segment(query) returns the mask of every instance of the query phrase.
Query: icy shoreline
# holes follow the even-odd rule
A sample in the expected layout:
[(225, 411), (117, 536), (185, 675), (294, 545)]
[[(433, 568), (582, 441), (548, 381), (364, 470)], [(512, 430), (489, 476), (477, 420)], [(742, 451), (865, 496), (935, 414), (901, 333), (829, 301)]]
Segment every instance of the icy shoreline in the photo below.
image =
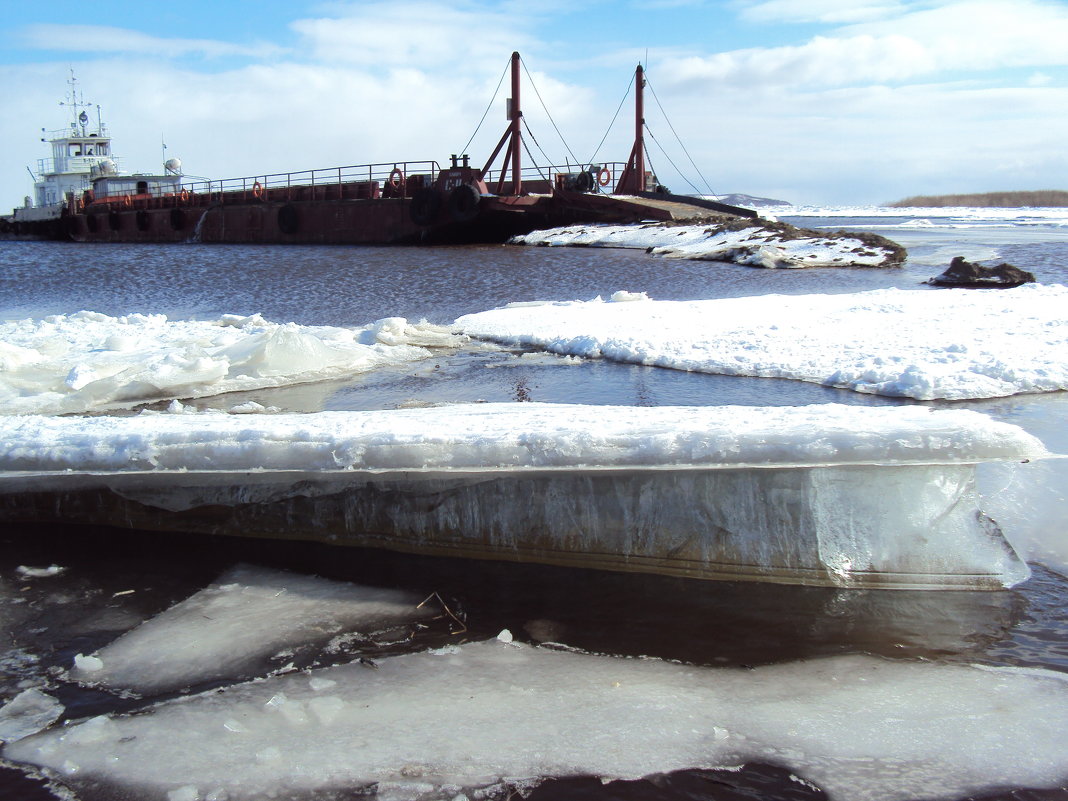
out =
[(702, 224), (650, 223), (634, 225), (576, 225), (538, 231), (515, 237), (509, 242), (521, 245), (624, 248), (645, 249), (654, 255), (683, 259), (724, 261), (756, 267), (789, 269), (819, 267), (899, 267), (906, 257), (905, 249), (889, 240), (874, 234), (816, 232), (765, 219)]

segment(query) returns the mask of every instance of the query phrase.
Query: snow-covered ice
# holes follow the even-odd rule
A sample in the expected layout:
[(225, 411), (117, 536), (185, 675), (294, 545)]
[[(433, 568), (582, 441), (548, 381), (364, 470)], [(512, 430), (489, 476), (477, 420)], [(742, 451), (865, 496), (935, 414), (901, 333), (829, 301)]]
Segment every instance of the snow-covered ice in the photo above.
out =
[(176, 791), (248, 800), (264, 794), (387, 784), (413, 798), (452, 798), (461, 790), (510, 781), (577, 774), (626, 779), (688, 768), (731, 767), (750, 760), (781, 765), (842, 801), (955, 798), (1001, 786), (1052, 787), (1068, 779), (1068, 677), (1054, 672), (885, 660), (857, 655), (745, 669), (694, 667), (655, 660), (592, 656), (493, 640), (380, 660), (377, 671), (353, 664), (254, 682), (159, 705), (133, 715), (100, 716), (7, 745), (4, 757), (52, 768), (67, 781), (99, 780), (134, 789), (141, 798), (163, 798)]
[(246, 678), (268, 658), (282, 649), (309, 642), (322, 641), (355, 628), (418, 620), (428, 613), (416, 608), (420, 600), (400, 591), (379, 589), (248, 565), (233, 568), (208, 587), (130, 631), (92, 656), (77, 655), (71, 674), (79, 680), (97, 685), (152, 693), (195, 685), (209, 680)]
[(865, 242), (858, 236), (835, 236), (796, 231), (788, 235), (775, 224), (748, 224), (728, 227), (707, 224), (687, 225), (647, 223), (638, 225), (584, 224), (536, 231), (512, 238), (512, 244), (630, 248), (645, 249), (655, 255), (675, 258), (724, 261), (764, 268), (785, 268), (863, 266), (873, 267), (894, 266), (904, 258), (904, 252), (882, 243)]
[(717, 374), (796, 379), (868, 393), (927, 400), (984, 398), (1068, 389), (1068, 286), (1029, 285), (999, 291), (886, 289), (852, 294), (783, 296), (777, 295), (696, 301), (586, 302), (525, 303), (461, 317), (455, 323), (465, 334), (507, 344), (541, 348), (558, 353)]
[(500, 403), (389, 410), (234, 416), (218, 413), (175, 415), (146, 413), (123, 417), (0, 416), (0, 475), (22, 472), (315, 471), (512, 470), (531, 468), (716, 467), (964, 462), (1042, 458), (1047, 453), (1038, 441), (1019, 428), (968, 410), (933, 410), (919, 406), (865, 407), (831, 404), (791, 407), (634, 407), (525, 403)]
[(64, 708), (62, 704), (50, 695), (34, 687), (23, 691), (0, 707), (0, 742), (11, 742), (38, 732), (52, 724), (63, 714)]
[(431, 354), (426, 348), (456, 346), (460, 339), (445, 329), (425, 323), (411, 324), (402, 318), (386, 318), (361, 329), (274, 323), (257, 316), (226, 315), (211, 321), (174, 321), (161, 314), (134, 314), (118, 317), (84, 311), (73, 314), (0, 323), (0, 413), (57, 414), (116, 408), (167, 398), (187, 398), (345, 377), (376, 368), (426, 358)]

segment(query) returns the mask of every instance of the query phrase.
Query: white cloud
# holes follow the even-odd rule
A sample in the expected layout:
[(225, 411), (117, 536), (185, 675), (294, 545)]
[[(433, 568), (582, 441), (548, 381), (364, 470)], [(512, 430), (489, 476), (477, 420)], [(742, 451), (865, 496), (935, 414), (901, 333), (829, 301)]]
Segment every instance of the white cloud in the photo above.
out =
[(482, 69), (488, 64), (502, 64), (513, 50), (526, 48), (532, 44), (525, 16), (519, 13), (505, 13), (485, 7), (462, 3), (451, 5), (432, 2), (373, 2), (341, 7), (334, 16), (297, 20), (290, 25), (304, 40), (305, 48), (314, 60), (332, 64), (347, 63), (389, 68), (401, 65), (418, 68), (432, 67), (462, 74)]
[(245, 45), (210, 39), (187, 39), (152, 36), (141, 32), (117, 27), (73, 24), (36, 24), (21, 29), (19, 36), (22, 44), (31, 48), (79, 53), (96, 53), (103, 54), (126, 53), (168, 58), (190, 55), (200, 55), (209, 57), (242, 56), (265, 58), (282, 52), (281, 48), (267, 43)]
[(873, 82), (877, 83), (902, 81), (930, 72), (933, 68), (933, 55), (921, 43), (907, 37), (859, 35), (847, 38), (831, 38), (819, 36), (800, 46), (740, 50), (701, 57), (667, 60), (659, 71), (670, 76), (668, 80), (671, 86), (685, 86), (687, 91), (692, 91), (695, 83), (703, 83), (711, 89), (715, 85), (728, 85), (759, 90), (763, 88), (834, 86)]
[(846, 24), (887, 18), (900, 13), (911, 4), (897, 0), (872, 1), (856, 0), (742, 0), (737, 6), (743, 19), (756, 23), (768, 23), (781, 22), (806, 23)]
[[(672, 83), (692, 89), (694, 82), (747, 86), (757, 90), (765, 86), (786, 87), (840, 86), (890, 82), (896, 83), (952, 71), (987, 73), (1006, 68), (1068, 65), (1068, 7), (1032, 0), (1017, 0), (1013, 3), (966, 0), (927, 8), (908, 8), (878, 21), (844, 26), (799, 45), (738, 50), (668, 62)], [(812, 5), (794, 0), (773, 0), (745, 9), (746, 15), (777, 10), (799, 16), (808, 9), (814, 19), (834, 20), (833, 9), (845, 5), (830, 0)]]
[(890, 33), (911, 38), (921, 43), (931, 53), (934, 65), (939, 69), (960, 69), (988, 71), (1006, 67), (1058, 65), (1068, 64), (1068, 51), (1063, 44), (1068, 38), (1068, 5), (1041, 0), (960, 0), (913, 11), (888, 21), (851, 26), (842, 30), (845, 35), (867, 34), (876, 36)]

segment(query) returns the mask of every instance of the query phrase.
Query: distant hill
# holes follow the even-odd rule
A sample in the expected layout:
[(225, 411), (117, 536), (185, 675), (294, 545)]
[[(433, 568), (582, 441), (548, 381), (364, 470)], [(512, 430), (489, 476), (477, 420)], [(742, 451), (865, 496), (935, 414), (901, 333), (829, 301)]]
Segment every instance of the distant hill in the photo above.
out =
[(741, 193), (734, 193), (720, 196), (716, 196), (719, 202), (742, 207), (790, 206), (790, 202), (775, 199), (756, 197)]
[(984, 207), (1007, 208), (1048, 207), (1068, 207), (1068, 191), (1054, 190), (996, 192), (977, 194), (962, 194), (927, 196), (913, 196), (887, 205), (891, 207), (927, 207), (931, 208), (954, 207)]

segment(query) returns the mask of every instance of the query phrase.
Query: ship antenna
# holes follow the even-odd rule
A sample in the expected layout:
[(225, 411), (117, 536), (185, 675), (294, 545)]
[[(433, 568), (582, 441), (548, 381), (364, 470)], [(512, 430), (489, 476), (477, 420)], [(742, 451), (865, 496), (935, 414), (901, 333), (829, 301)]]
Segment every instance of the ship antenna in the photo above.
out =
[(70, 68), (70, 77), (68, 81), (70, 88), (69, 93), (65, 101), (61, 101), (60, 105), (70, 107), (74, 121), (70, 126), (76, 130), (79, 123), (82, 128), (82, 135), (84, 136), (86, 132), (85, 128), (88, 123), (88, 116), (83, 110), (93, 104), (86, 102), (77, 88), (77, 79), (72, 65)]

